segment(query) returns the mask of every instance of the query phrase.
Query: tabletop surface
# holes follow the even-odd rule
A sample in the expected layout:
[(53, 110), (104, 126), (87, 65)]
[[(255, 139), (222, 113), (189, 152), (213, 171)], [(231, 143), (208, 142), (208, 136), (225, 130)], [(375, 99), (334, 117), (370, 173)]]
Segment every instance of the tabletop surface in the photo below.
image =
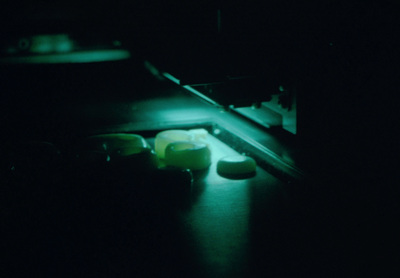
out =
[[(55, 166), (42, 169), (31, 179), (29, 175), (2, 173), (2, 215), (6, 235), (2, 240), (6, 276), (76, 277), (177, 277), (259, 277), (259, 273), (280, 277), (301, 277), (315, 274), (324, 277), (373, 271), (388, 273), (396, 269), (396, 247), (394, 243), (395, 195), (380, 200), (386, 180), (369, 178), (368, 172), (353, 172), (349, 177), (343, 172), (320, 173), (319, 177), (308, 184), (290, 184), (259, 167), (256, 176), (248, 179), (234, 180), (221, 177), (215, 172), (216, 161), (224, 155), (237, 153), (235, 147), (210, 136), (214, 162), (206, 172), (194, 173), (190, 206), (173, 210), (167, 203), (149, 205), (143, 200), (134, 199), (140, 204), (131, 206), (130, 193), (133, 188), (150, 184), (142, 173), (115, 181), (106, 173), (82, 178), (73, 168), (55, 175)], [(1, 151), (6, 154), (27, 139), (52, 141), (64, 151), (71, 147), (70, 143), (89, 134), (104, 132), (124, 132), (159, 130), (196, 123), (215, 122), (239, 135), (250, 137), (268, 147), (281, 157), (296, 158), (296, 148), (291, 149), (290, 144), (226, 111), (210, 106), (188, 95), (169, 83), (155, 82), (145, 76), (141, 76), (132, 88), (117, 83), (115, 91), (123, 94), (105, 94), (100, 85), (97, 92), (74, 94), (65, 90), (58, 94), (43, 93), (34, 87), (22, 97), (17, 93), (12, 95), (8, 103), (2, 103), (2, 129), (4, 133)], [(156, 175), (149, 180), (167, 186), (173, 182), (171, 178), (164, 180)], [(3, 158), (2, 165), (9, 166), (8, 161)], [(376, 186), (367, 186), (368, 182), (374, 182)], [(330, 162), (321, 159), (321, 165)], [(309, 156), (319, 157), (315, 152)], [(34, 102), (40, 96), (42, 101)]]

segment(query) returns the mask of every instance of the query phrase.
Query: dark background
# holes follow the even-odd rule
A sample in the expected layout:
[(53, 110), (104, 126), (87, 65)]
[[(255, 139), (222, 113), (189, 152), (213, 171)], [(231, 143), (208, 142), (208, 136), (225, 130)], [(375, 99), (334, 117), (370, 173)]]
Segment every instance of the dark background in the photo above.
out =
[[(206, 79), (205, 72), (213, 71), (223, 74), (234, 73), (240, 75), (259, 73), (266, 75), (273, 73), (281, 80), (299, 80), (299, 140), (303, 146), (313, 146), (313, 152), (307, 154), (307, 159), (315, 166), (314, 175), (320, 181), (317, 188), (310, 195), (322, 215), (326, 212), (337, 212), (333, 224), (345, 223), (356, 232), (362, 231), (363, 237), (358, 244), (366, 249), (379, 247), (380, 259), (393, 266), (398, 257), (397, 234), (399, 188), (396, 162), (398, 149), (397, 99), (399, 74), (397, 70), (399, 22), (398, 17), (399, 6), (396, 1), (287, 1), (280, 1), (214, 1), (3, 1), (0, 10), (0, 40), (6, 41), (10, 39), (35, 33), (47, 33), (70, 32), (88, 36), (120, 39), (132, 52), (135, 58), (152, 60), (165, 69), (180, 75), (199, 76)], [(220, 8), (222, 16), (221, 34), (217, 32), (217, 12)], [(393, 241), (393, 249), (380, 243)], [(0, 86), (3, 100), (9, 97)], [(17, 79), (24, 83), (24, 75)], [(359, 220), (353, 221), (350, 214)], [(18, 100), (19, 96), (10, 96)]]
[[(146, 59), (180, 78), (192, 78), (212, 82), (212, 77), (257, 75), (274, 82), (297, 82), (299, 97), (299, 139), (309, 144), (320, 145), (321, 150), (326, 151), (325, 144), (334, 145), (332, 153), (327, 155), (337, 156), (337, 151), (357, 154), (356, 162), (375, 162), (384, 155), (391, 155), (390, 143), (394, 143), (393, 122), (396, 117), (397, 71), (398, 52), (396, 39), (399, 29), (397, 13), (399, 7), (396, 1), (262, 1), (172, 1), (2, 1), (0, 12), (0, 40), (6, 41), (34, 33), (56, 33), (61, 32), (77, 34), (81, 37), (103, 37), (120, 40), (138, 60)], [(217, 10), (221, 10), (221, 33), (217, 27)], [(233, 97), (228, 94), (221, 97), (228, 103)], [(373, 158), (364, 152), (366, 148), (374, 151)]]

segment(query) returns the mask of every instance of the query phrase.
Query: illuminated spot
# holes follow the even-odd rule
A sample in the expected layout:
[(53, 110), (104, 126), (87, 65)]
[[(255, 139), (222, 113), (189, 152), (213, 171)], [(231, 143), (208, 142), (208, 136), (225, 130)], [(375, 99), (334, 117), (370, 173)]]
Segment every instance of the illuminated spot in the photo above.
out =
[(255, 102), (257, 103), (253, 103), (251, 107), (252, 110), (259, 109), (261, 107), (261, 103), (259, 102)]
[(217, 135), (221, 133), (221, 130), (219, 129), (214, 129), (213, 132), (214, 135)]
[(55, 52), (68, 52), (73, 51), (74, 46), (72, 41), (67, 34), (59, 34), (55, 35), (37, 35), (32, 37), (32, 44), (30, 48), (30, 52), (35, 53), (45, 54)]
[(35, 36), (33, 39), (33, 41), (30, 51), (36, 53), (43, 53), (41, 54), (52, 52), (53, 48), (52, 42), (50, 37), (48, 36)]
[[(196, 90), (192, 87), (188, 85), (183, 85), (182, 87), (190, 92), (195, 95), (210, 103), (214, 105), (219, 106), (218, 103), (217, 103), (203, 94)], [(180, 82), (181, 81), (170, 74), (165, 72), (163, 74), (166, 78), (179, 85), (181, 85)]]
[(145, 61), (144, 64), (145, 68), (153, 75), (157, 77), (160, 77), (161, 75), (158, 69), (149, 62), (147, 61)]
[(180, 85), (180, 80), (176, 78), (170, 74), (165, 72), (165, 73), (162, 74), (166, 77), (166, 78), (179, 85)]
[(108, 163), (111, 159), (111, 158), (108, 154), (106, 160)]
[(73, 46), (72, 42), (68, 41), (63, 41), (58, 43), (57, 43), (54, 48), (55, 52), (69, 52), (73, 50)]

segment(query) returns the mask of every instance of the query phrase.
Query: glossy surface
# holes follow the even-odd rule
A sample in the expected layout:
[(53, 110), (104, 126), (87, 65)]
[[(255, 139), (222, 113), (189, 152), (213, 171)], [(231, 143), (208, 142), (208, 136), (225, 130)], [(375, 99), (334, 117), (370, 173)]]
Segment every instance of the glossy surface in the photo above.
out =
[(222, 158), (218, 161), (217, 168), (218, 173), (222, 174), (222, 175), (226, 174), (227, 175), (233, 175), (250, 174), (255, 172), (256, 170), (256, 163), (253, 158), (246, 156), (228, 156)]
[(155, 150), (159, 158), (164, 159), (165, 157), (165, 153), (167, 146), (171, 143), (178, 141), (190, 141), (194, 139), (194, 135), (189, 132), (185, 130), (166, 130), (157, 134), (155, 140)]
[(149, 144), (146, 141), (142, 136), (136, 134), (120, 133), (114, 134), (105, 134), (95, 135), (85, 138), (82, 143), (83, 147), (89, 150), (103, 151), (108, 153), (122, 156), (126, 156), (131, 154), (135, 154), (143, 152), (150, 148)]
[(211, 153), (209, 147), (205, 143), (186, 141), (179, 141), (170, 143), (165, 150), (165, 163), (168, 165), (174, 166), (185, 169), (185, 168), (193, 170), (202, 170), (210, 166), (211, 160)]
[[(396, 167), (387, 162), (379, 149), (357, 147), (355, 153), (346, 136), (339, 142), (348, 147), (343, 150), (334, 142), (321, 141), (320, 145), (337, 146), (322, 153), (312, 148), (321, 137), (319, 131), (313, 142), (300, 146), (281, 134), (261, 128), (226, 110), (211, 106), (196, 99), (172, 84), (157, 80), (125, 64), (130, 70), (112, 74), (121, 64), (85, 65), (85, 67), (25, 68), (4, 69), (0, 77), (5, 89), (1, 91), (2, 138), (1, 151), (1, 214), (4, 225), (1, 250), (4, 260), (3, 276), (72, 277), (86, 276), (99, 277), (178, 277), (260, 277), (260, 271), (264, 276), (287, 277), (333, 277), (372, 272), (387, 274), (398, 267), (395, 241), (398, 237), (398, 194), (398, 185), (371, 166), (381, 164), (396, 172)], [(53, 142), (67, 159), (71, 144), (89, 135), (116, 132), (140, 132), (150, 144), (158, 131), (175, 128), (204, 128), (205, 123), (216, 128), (210, 129), (213, 159), (209, 170), (193, 174), (193, 180), (188, 172), (146, 172), (123, 167), (125, 162), (114, 167), (107, 163), (107, 156), (104, 163), (76, 167), (72, 158), (61, 164), (58, 154), (39, 158), (42, 171), (12, 169), (8, 159), (11, 155), (9, 151), (18, 147), (20, 142), (33, 139)], [(248, 153), (245, 142), (254, 142), (268, 149), (264, 154), (278, 157), (301, 168), (312, 169), (312, 180), (299, 184), (280, 179), (259, 167), (254, 177), (240, 180), (225, 179), (217, 174), (216, 163), (222, 156)], [(235, 135), (221, 142), (226, 130)], [(341, 129), (331, 131), (339, 136), (349, 133)], [(359, 161), (353, 157), (358, 151), (365, 159)], [(177, 207), (178, 200), (185, 204)]]
[[(194, 277), (240, 277), (249, 270), (247, 259), (252, 230), (251, 218), (253, 201), (250, 192), (260, 186), (280, 191), (284, 184), (260, 168), (256, 177), (244, 180), (228, 180), (216, 174), (216, 162), (225, 155), (237, 155), (237, 151), (210, 135), (208, 141), (212, 150), (212, 162), (209, 169), (191, 174), (186, 171), (169, 170), (145, 171), (141, 168), (131, 168), (128, 160), (118, 160), (118, 165), (106, 160), (100, 161), (96, 156), (92, 163), (84, 165), (63, 163), (54, 176), (37, 177), (33, 180), (28, 176), (29, 172), (21, 172), (21, 178), (8, 180), (6, 193), (9, 200), (1, 205), (9, 211), (5, 218), (9, 240), (5, 247), (14, 249), (9, 253), (7, 271), (12, 274), (17, 271), (39, 275), (54, 275), (64, 277), (85, 273), (106, 278), (105, 273), (120, 273), (127, 276), (138, 275), (165, 277), (166, 272), (172, 275), (179, 273)], [(24, 226), (29, 233), (22, 230), (15, 234), (18, 225)], [(54, 169), (52, 164), (46, 164), (49, 169)], [(155, 139), (147, 138), (152, 145)]]

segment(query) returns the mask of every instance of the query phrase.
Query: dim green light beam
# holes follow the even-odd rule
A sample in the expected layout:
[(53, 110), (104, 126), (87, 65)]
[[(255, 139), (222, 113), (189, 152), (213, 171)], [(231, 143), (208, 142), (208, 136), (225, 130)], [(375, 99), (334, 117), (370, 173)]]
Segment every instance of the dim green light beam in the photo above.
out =
[[(209, 98), (203, 94), (196, 90), (192, 87), (188, 85), (184, 85), (183, 88), (189, 91), (199, 97), (212, 104), (216, 106), (220, 106), (218, 103)], [(165, 72), (164, 71), (163, 76), (175, 83), (179, 85), (180, 85), (180, 80), (171, 75), (171, 74)]]
[(110, 50), (105, 50), (83, 51), (67, 53), (55, 54), (40, 55), (30, 56), (8, 57), (0, 58), (0, 63), (7, 64), (51, 64), (74, 63), (87, 63), (98, 62), (111, 61), (122, 60), (130, 58), (130, 52), (126, 50), (118, 50), (112, 49)]

